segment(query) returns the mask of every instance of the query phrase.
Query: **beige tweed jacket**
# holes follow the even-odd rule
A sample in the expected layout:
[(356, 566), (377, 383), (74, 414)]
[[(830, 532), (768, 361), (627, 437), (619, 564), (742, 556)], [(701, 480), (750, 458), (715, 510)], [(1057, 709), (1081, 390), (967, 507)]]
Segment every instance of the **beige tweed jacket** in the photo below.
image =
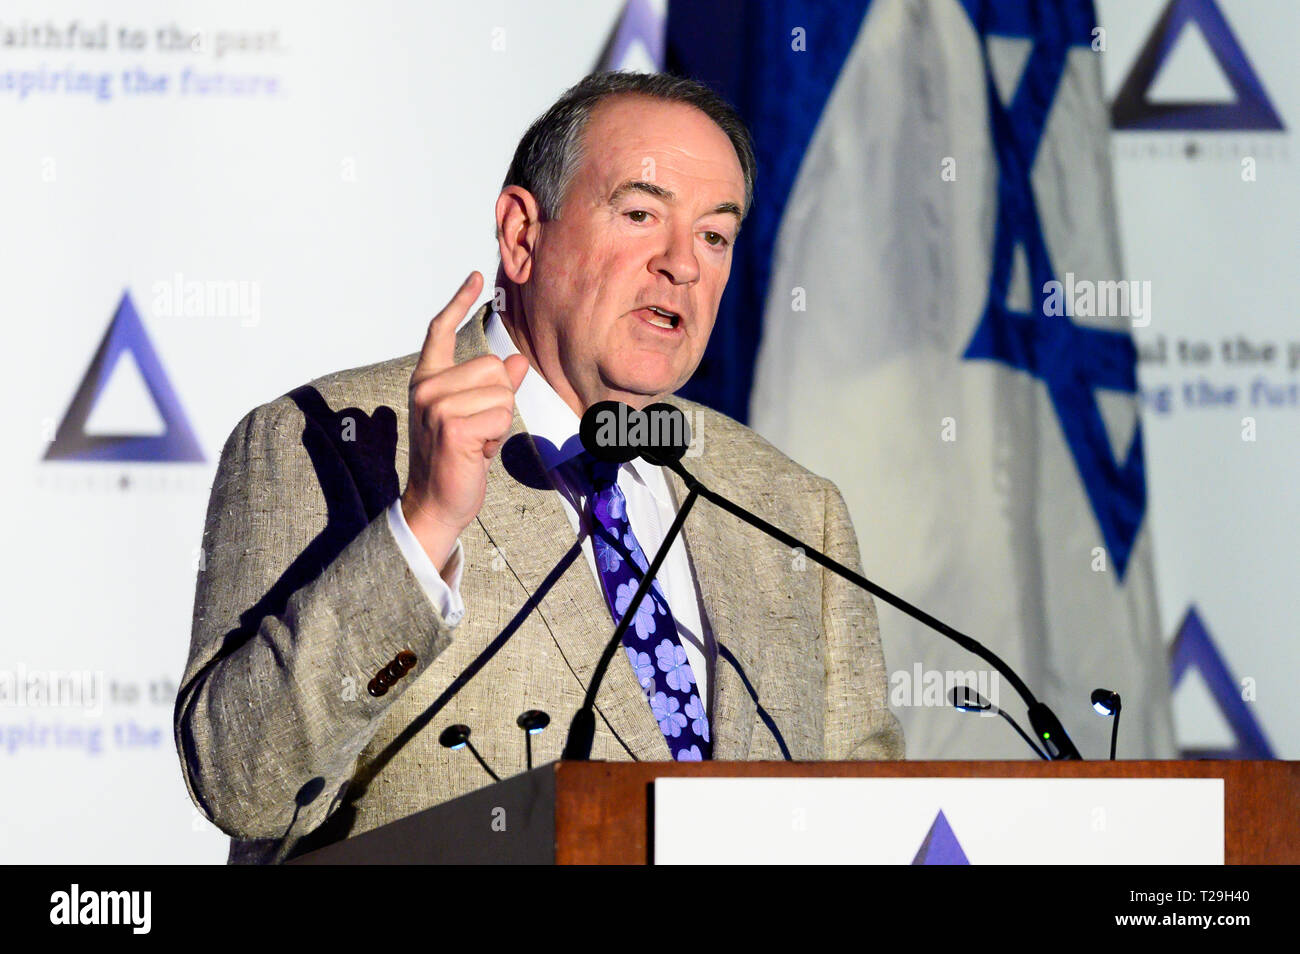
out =
[[(476, 747), (503, 779), (524, 770), (524, 744), (515, 717), (533, 707), (551, 714), (552, 727), (534, 739), (535, 764), (559, 758), (567, 727), (614, 625), (601, 593), (517, 411), (510, 438), (490, 469), (482, 512), (462, 534), (464, 618), (451, 628), (414, 578), (386, 523), (385, 509), (402, 491), (408, 469), (407, 401), (415, 355), (330, 374), (251, 411), (224, 445), (207, 512), (188, 659), (174, 713), (175, 740), (189, 794), (205, 816), (232, 838), (230, 862), (279, 861), (339, 838), (355, 835), (491, 783), (469, 752), (444, 749), (437, 737), (448, 724), (469, 724)], [(715, 760), (901, 759), (904, 753), (901, 727), (887, 706), (886, 675), (874, 605), (869, 596), (702, 499), (686, 520), (683, 536), (713, 646), (708, 685)], [(691, 420), (700, 453), (684, 461), (701, 482), (860, 572), (857, 542), (844, 502), (833, 484), (805, 470), (740, 423), (700, 405), (674, 398)], [(670, 753), (624, 654), (617, 653), (599, 693), (593, 759), (668, 760)], [(456, 361), (487, 353), (486, 304), (457, 333)], [(405, 650), (415, 655), (415, 665), (380, 697), (366, 691), (373, 677)], [(677, 502), (687, 493), (679, 477), (668, 475)]]

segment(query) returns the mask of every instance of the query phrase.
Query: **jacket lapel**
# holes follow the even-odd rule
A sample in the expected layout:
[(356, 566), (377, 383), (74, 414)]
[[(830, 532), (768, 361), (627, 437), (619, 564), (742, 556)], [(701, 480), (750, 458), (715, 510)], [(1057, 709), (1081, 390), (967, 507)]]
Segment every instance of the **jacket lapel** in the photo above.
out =
[[(538, 593), (575, 544), (575, 537), (557, 491), (552, 489), (535, 446), (516, 407), (510, 436), (488, 472), (485, 500), (477, 520), (503, 560), (531, 596)], [(594, 669), (614, 630), (614, 621), (583, 554), (579, 551), (561, 576), (554, 580), (535, 608), (585, 692)], [(671, 754), (624, 652), (615, 653), (597, 696), (597, 711), (636, 760), (671, 760)], [(483, 329), (489, 306), (485, 304), (457, 334), (456, 363), (490, 352)]]

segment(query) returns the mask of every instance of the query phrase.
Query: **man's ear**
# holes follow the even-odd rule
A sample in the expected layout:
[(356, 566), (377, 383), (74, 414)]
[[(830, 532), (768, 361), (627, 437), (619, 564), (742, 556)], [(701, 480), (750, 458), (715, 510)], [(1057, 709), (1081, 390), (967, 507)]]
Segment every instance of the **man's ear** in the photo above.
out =
[(506, 276), (517, 285), (525, 284), (530, 277), (537, 238), (540, 231), (540, 210), (537, 200), (530, 191), (517, 186), (506, 186), (498, 197), (495, 208), (501, 266)]

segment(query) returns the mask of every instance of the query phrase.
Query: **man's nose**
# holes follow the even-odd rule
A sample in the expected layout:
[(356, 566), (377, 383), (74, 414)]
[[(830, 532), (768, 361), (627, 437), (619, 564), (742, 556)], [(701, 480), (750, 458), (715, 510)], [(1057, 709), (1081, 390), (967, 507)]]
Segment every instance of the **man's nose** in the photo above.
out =
[(655, 273), (664, 275), (674, 284), (690, 284), (699, 280), (700, 274), (699, 262), (695, 254), (693, 234), (688, 230), (674, 230), (669, 232), (667, 246), (651, 261), (651, 268)]

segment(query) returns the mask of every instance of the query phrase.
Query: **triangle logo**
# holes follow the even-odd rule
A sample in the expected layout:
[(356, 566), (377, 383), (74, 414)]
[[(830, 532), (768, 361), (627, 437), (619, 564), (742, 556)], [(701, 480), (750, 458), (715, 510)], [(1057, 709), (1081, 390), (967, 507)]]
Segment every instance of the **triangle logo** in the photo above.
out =
[(1176, 692), (1172, 694), (1171, 700), (1179, 747), (1183, 749), (1198, 749), (1229, 750), (1235, 746), (1236, 740), (1232, 729), (1222, 714), (1219, 706), (1199, 669), (1189, 668), (1185, 673)]
[(100, 398), (95, 404), (84, 425), (84, 432), (89, 435), (147, 434), (156, 436), (165, 433), (167, 427), (158, 412), (133, 353), (127, 348), (122, 353), (102, 389)]
[[(1187, 131), (1282, 131), (1284, 127), (1256, 74), (1214, 0), (1169, 0), (1113, 101), (1111, 111), (1113, 128), (1119, 130)], [(1152, 87), (1189, 25), (1196, 27), (1234, 96), (1231, 101), (1201, 100), (1152, 100)]]
[(665, 40), (665, 15), (652, 0), (627, 0), (617, 23), (598, 59), (597, 70), (637, 70), (647, 72), (658, 72), (663, 68)]
[(942, 810), (940, 809), (924, 840), (912, 862), (913, 865), (966, 865), (970, 864)]
[[(164, 369), (138, 315), (128, 291), (124, 291), (114, 316), (44, 456), (44, 460), (135, 462), (202, 462), (205, 458)], [(156, 425), (149, 427), (146, 433), (102, 433), (98, 426), (93, 433), (86, 426), (123, 357), (134, 364), (162, 423), (161, 433)]]
[(1170, 648), (1171, 692), (1175, 690), (1192, 669), (1197, 670), (1235, 738), (1235, 745), (1226, 749), (1186, 749), (1181, 752), (1181, 758), (1198, 759), (1270, 760), (1276, 758), (1261, 728), (1241, 696), (1237, 681), (1230, 672), (1214, 644), (1195, 607), (1190, 606)]

